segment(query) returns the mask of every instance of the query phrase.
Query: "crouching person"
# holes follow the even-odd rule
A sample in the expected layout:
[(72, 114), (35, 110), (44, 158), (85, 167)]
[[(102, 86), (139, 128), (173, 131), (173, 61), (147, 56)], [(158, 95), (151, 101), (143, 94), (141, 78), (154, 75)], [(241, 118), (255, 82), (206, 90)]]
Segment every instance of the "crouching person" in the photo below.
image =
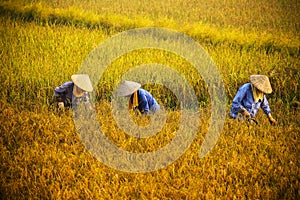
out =
[(69, 108), (74, 108), (74, 110), (79, 102), (83, 102), (87, 104), (91, 109), (91, 105), (89, 101), (89, 96), (88, 92), (92, 92), (93, 88), (89, 77), (87, 74), (75, 74), (71, 76), (72, 81), (66, 82), (59, 86), (54, 89), (54, 96), (57, 103), (58, 108), (60, 109)]
[(142, 114), (153, 114), (161, 109), (159, 105), (153, 96), (147, 91), (141, 88), (141, 84), (131, 81), (124, 81), (120, 86), (117, 92), (117, 95), (121, 97), (127, 97), (128, 99), (128, 108), (131, 109), (138, 110)]
[(251, 119), (253, 119), (253, 122), (257, 122), (252, 118), (254, 118), (259, 108), (261, 108), (267, 116), (269, 121), (272, 125), (276, 125), (276, 120), (272, 117), (270, 108), (265, 94), (270, 94), (272, 91), (271, 85), (267, 76), (263, 75), (250, 75), (250, 83), (245, 84), (240, 87), (233, 100), (232, 106), (231, 108), (230, 117), (237, 118), (239, 113), (241, 113), (243, 117), (252, 122)]

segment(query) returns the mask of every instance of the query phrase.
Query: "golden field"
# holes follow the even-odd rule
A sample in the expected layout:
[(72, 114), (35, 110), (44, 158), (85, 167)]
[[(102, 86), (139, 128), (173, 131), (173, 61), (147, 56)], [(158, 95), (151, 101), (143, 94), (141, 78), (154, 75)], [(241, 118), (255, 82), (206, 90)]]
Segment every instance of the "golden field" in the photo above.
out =
[[(141, 1), (92, 1), (55, 1), (13, 1), (0, 1), (1, 66), (0, 105), (0, 146), (1, 150), (0, 195), (3, 199), (298, 199), (300, 195), (299, 145), (300, 119), (299, 111), (300, 91), (299, 83), (300, 73), (299, 48), (300, 44), (299, 31), (299, 3), (295, 0), (286, 2), (277, 0), (252, 2), (244, 0), (234, 1), (213, 0), (209, 1), (190, 1), (178, 0), (161, 2), (157, 0)], [(179, 105), (172, 93), (165, 88), (155, 85), (145, 85), (166, 109), (167, 117), (163, 130), (152, 138), (138, 139), (120, 131), (112, 116), (111, 93), (121, 77), (127, 70), (142, 64), (158, 63), (170, 66), (184, 75), (194, 90), (200, 105), (199, 129), (189, 149), (177, 160), (165, 168), (145, 173), (129, 173), (110, 168), (92, 156), (82, 143), (75, 127), (71, 111), (62, 113), (55, 111), (53, 103), (53, 89), (64, 82), (70, 80), (70, 76), (78, 71), (83, 61), (94, 48), (107, 39), (120, 32), (140, 27), (163, 27), (186, 34), (198, 42), (210, 55), (222, 76), (227, 97), (227, 113), (229, 113), (231, 101), (240, 85), (248, 81), (250, 74), (268, 74), (274, 91), (268, 98), (273, 116), (279, 123), (275, 126), (271, 126), (261, 110), (258, 115), (259, 126), (254, 126), (227, 118), (217, 143), (207, 156), (200, 158), (199, 151), (210, 122), (211, 104), (205, 83), (190, 63), (176, 55), (161, 50), (147, 49), (134, 51), (120, 57), (113, 62), (100, 80), (95, 91), (97, 116), (102, 128), (109, 139), (120, 148), (133, 152), (151, 152), (168, 144), (176, 133), (180, 116)], [(143, 123), (148, 123), (146, 119), (141, 119)]]

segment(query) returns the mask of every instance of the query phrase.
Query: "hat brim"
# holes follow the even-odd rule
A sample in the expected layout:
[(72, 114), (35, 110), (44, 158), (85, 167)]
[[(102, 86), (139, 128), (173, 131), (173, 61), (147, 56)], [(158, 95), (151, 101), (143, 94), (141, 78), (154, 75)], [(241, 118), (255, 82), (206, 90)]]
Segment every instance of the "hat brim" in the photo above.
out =
[(255, 87), (262, 92), (266, 94), (268, 94), (272, 93), (272, 88), (268, 77), (264, 75), (251, 75), (250, 77), (250, 81), (254, 86)]
[(92, 84), (88, 75), (86, 74), (74, 74), (76, 75), (72, 75), (71, 78), (75, 85), (82, 89), (83, 90), (88, 92), (92, 92), (93, 90)]
[(141, 87), (141, 84), (136, 82), (130, 81), (124, 81), (119, 87), (117, 91), (117, 96), (124, 97), (129, 96), (131, 95)]

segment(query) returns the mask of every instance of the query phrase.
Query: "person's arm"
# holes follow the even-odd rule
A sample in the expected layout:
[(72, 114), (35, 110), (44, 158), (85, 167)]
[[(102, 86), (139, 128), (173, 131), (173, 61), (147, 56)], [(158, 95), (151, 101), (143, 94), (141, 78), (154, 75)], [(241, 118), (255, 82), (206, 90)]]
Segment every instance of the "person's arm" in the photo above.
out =
[(269, 104), (265, 95), (264, 94), (263, 100), (261, 104), (261, 107), (264, 112), (268, 117), (270, 124), (274, 125), (276, 124), (276, 120), (272, 117), (271, 112), (269, 105)]
[(262, 110), (263, 110), (266, 115), (269, 115), (271, 112), (269, 105), (269, 104), (265, 95), (264, 94), (263, 99), (261, 105)]
[(247, 90), (245, 87), (245, 85), (244, 85), (240, 87), (233, 100), (231, 109), (230, 116), (235, 119), (237, 116), (239, 111), (241, 110), (245, 110), (247, 113), (247, 111), (242, 105), (242, 103), (241, 103), (246, 94)]
[(59, 108), (64, 107), (64, 105), (62, 95), (65, 91), (65, 89), (62, 84), (61, 86), (59, 86), (54, 89), (54, 95), (55, 99), (58, 103), (58, 106), (61, 107)]
[(65, 83), (59, 86), (54, 89), (54, 96), (57, 102), (58, 102), (58, 106), (61, 108), (65, 107), (64, 106), (64, 103), (63, 94), (64, 96), (67, 91), (68, 87), (70, 87), (70, 83), (68, 82)]
[(93, 107), (89, 99), (89, 93), (87, 92), (86, 91), (83, 97), (83, 100), (87, 108), (91, 110), (93, 109)]
[(89, 103), (89, 93), (87, 92), (85, 92), (83, 96), (83, 101)]
[(146, 97), (146, 94), (142, 92), (139, 96), (139, 107), (141, 108), (140, 112), (143, 114), (147, 114), (149, 111), (149, 106), (148, 101)]
[(69, 86), (69, 84), (67, 83), (65, 83), (59, 86), (54, 89), (54, 95), (57, 99), (58, 98), (60, 97), (60, 99), (65, 92), (66, 94), (66, 91)]

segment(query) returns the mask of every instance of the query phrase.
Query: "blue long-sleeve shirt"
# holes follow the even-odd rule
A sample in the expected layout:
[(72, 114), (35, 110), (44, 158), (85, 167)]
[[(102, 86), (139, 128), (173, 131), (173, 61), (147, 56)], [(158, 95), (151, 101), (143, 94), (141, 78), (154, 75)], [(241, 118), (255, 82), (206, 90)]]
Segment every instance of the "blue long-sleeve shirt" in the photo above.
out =
[(83, 96), (78, 98), (79, 97), (75, 97), (73, 94), (74, 83), (70, 81), (71, 82), (66, 82), (59, 86), (54, 89), (54, 97), (57, 98), (61, 98), (65, 105), (66, 106), (76, 105), (78, 101), (79, 102), (83, 101), (85, 102), (89, 102), (89, 99), (88, 94), (86, 91)]
[(255, 117), (256, 114), (259, 108), (263, 108), (262, 109), (266, 115), (269, 115), (271, 111), (267, 100), (265, 95), (264, 93), (262, 101), (259, 101), (255, 103), (254, 100), (251, 84), (252, 83), (246, 83), (240, 87), (233, 100), (233, 101), (230, 114), (231, 117), (236, 118), (241, 108), (244, 108), (250, 113), (251, 117)]
[[(154, 113), (155, 112), (160, 109), (160, 107), (159, 105), (152, 95), (147, 91), (143, 89), (140, 89), (136, 92), (138, 92), (138, 108), (141, 113), (148, 113), (150, 111)], [(133, 100), (133, 96), (132, 94), (130, 101), (132, 102)]]

